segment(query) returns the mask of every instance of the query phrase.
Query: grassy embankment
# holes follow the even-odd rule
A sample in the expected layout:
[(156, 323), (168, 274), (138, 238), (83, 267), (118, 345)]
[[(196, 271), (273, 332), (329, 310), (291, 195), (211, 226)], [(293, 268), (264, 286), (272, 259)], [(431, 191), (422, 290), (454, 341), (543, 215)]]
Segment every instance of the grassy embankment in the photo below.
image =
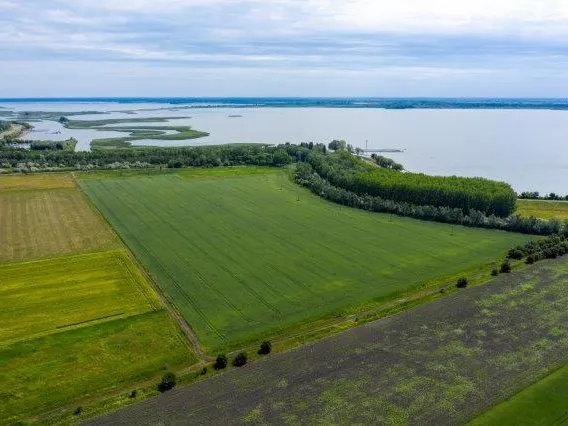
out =
[(63, 413), (71, 413), (85, 401), (122, 391), (126, 393), (141, 382), (150, 380), (156, 383), (164, 372), (164, 364), (175, 371), (197, 362), (180, 329), (174, 324), (143, 276), (136, 268), (117, 237), (100, 216), (93, 211), (69, 174), (0, 177), (0, 227), (2, 238), (0, 249), (0, 317), (3, 327), (0, 336), (0, 362), (2, 366), (0, 400), (0, 422), (13, 423), (39, 420)]
[(283, 171), (266, 169), (262, 174), (222, 177), (223, 171), (183, 171), (178, 174), (120, 179), (83, 180), (81, 185), (193, 328), (208, 351), (225, 350), (301, 328), (318, 320), (356, 313), (403, 295), (412, 294), (422, 288), (452, 283), (462, 274), (473, 275), (480, 270), (490, 271), (492, 263), (513, 246), (532, 238), (528, 236), (419, 221), (382, 214), (375, 214), (330, 204), (291, 183)]
[[(189, 126), (150, 126), (138, 125), (138, 123), (166, 123), (172, 119), (182, 119), (188, 117), (170, 117), (168, 118), (141, 118), (119, 119), (93, 120), (62, 120), (62, 124), (69, 129), (91, 129), (127, 133), (130, 135), (119, 138), (94, 139), (91, 143), (91, 149), (103, 149), (128, 148), (133, 147), (132, 142), (138, 140), (147, 139), (167, 141), (170, 140), (188, 140), (208, 136), (210, 133), (194, 130)], [(128, 124), (128, 126), (115, 126), (119, 124)]]
[(524, 200), (520, 199), (517, 203), (517, 209), (516, 213), (522, 215), (520, 216), (528, 217), (532, 216), (544, 219), (556, 218), (562, 220), (568, 220), (568, 201), (531, 200)]

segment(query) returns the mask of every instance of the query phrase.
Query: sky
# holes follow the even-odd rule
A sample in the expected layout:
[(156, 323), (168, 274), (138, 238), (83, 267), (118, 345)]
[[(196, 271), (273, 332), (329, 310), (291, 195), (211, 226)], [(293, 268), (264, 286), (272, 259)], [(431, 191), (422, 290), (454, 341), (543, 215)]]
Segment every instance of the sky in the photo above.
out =
[(377, 96), (568, 97), (568, 0), (152, 0), (0, 0), (0, 97), (161, 96)]

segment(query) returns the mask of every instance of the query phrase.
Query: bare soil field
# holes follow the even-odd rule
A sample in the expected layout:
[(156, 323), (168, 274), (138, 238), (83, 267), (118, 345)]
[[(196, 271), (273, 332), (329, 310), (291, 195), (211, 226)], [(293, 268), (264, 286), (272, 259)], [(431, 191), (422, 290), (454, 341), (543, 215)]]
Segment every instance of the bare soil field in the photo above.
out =
[[(0, 262), (27, 260), (92, 251), (101, 251), (120, 247), (119, 240), (102, 218), (88, 204), (83, 194), (76, 189), (56, 189), (58, 190), (0, 192), (0, 233), (2, 240), (0, 247)], [(0, 177), (0, 183), (6, 178)]]
[(159, 397), (95, 420), (90, 424), (231, 424), (242, 423), (265, 424), (453, 424), (466, 422), (535, 382), (568, 361), (568, 260), (563, 259), (545, 262), (517, 273), (500, 276), (489, 284), (464, 290), (436, 301), (351, 330), (297, 350), (279, 354), (188, 387), (173, 390)]

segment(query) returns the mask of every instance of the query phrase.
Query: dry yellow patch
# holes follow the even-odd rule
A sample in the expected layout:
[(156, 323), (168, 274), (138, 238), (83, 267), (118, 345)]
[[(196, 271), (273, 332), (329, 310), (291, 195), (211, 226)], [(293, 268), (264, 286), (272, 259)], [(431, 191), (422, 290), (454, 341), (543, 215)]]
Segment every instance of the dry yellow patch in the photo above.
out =
[(532, 216), (544, 219), (556, 218), (562, 220), (568, 220), (568, 202), (564, 201), (531, 200), (518, 200), (517, 214), (526, 217)]
[(75, 188), (75, 182), (70, 173), (45, 173), (43, 174), (17, 175), (0, 176), (0, 192), (9, 191), (38, 190), (48, 189), (71, 188)]
[(120, 247), (120, 242), (108, 225), (88, 204), (82, 193), (77, 190), (67, 189), (65, 190), (0, 192), (0, 234), (2, 242), (0, 246), (0, 262), (34, 259), (93, 251), (100, 251)]

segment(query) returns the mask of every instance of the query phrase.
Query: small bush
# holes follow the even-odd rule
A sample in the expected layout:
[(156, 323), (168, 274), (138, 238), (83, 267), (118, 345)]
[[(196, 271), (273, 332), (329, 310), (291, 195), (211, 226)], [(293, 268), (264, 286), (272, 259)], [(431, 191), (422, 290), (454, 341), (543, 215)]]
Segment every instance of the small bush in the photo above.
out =
[(456, 287), (459, 288), (466, 288), (468, 285), (468, 279), (464, 277), (457, 279)]
[(524, 256), (524, 253), (518, 248), (514, 248), (516, 249), (511, 249), (508, 253), (508, 258), (517, 260), (521, 260)]
[(531, 265), (529, 264), (534, 264), (536, 260), (534, 255), (529, 255), (526, 260), (525, 263)]
[(266, 355), (270, 353), (271, 351), (271, 342), (267, 341), (265, 341), (261, 343), (260, 348), (258, 351), (258, 354), (261, 355)]
[(497, 276), (499, 273), (499, 271), (495, 268), (491, 271), (491, 275), (493, 276)]
[(80, 406), (76, 408), (73, 413), (75, 415), (80, 415), (82, 412), (83, 411), (81, 406)]
[(174, 373), (170, 372), (168, 372), (163, 376), (161, 381), (158, 386), (158, 390), (161, 392), (165, 392), (175, 387), (176, 383), (176, 377)]
[(129, 396), (129, 398), (134, 399), (132, 398), (136, 398), (137, 394), (137, 391), (136, 390), (132, 390)]
[(510, 273), (511, 271), (511, 266), (509, 261), (505, 261), (501, 266), (500, 271), (502, 273)]
[(233, 366), (237, 367), (241, 367), (245, 365), (247, 362), (247, 356), (245, 352), (242, 352), (238, 354), (233, 361)]
[(227, 359), (226, 355), (218, 355), (216, 359), (214, 365), (213, 363), (213, 368), (216, 370), (220, 370), (226, 368), (228, 362)]

